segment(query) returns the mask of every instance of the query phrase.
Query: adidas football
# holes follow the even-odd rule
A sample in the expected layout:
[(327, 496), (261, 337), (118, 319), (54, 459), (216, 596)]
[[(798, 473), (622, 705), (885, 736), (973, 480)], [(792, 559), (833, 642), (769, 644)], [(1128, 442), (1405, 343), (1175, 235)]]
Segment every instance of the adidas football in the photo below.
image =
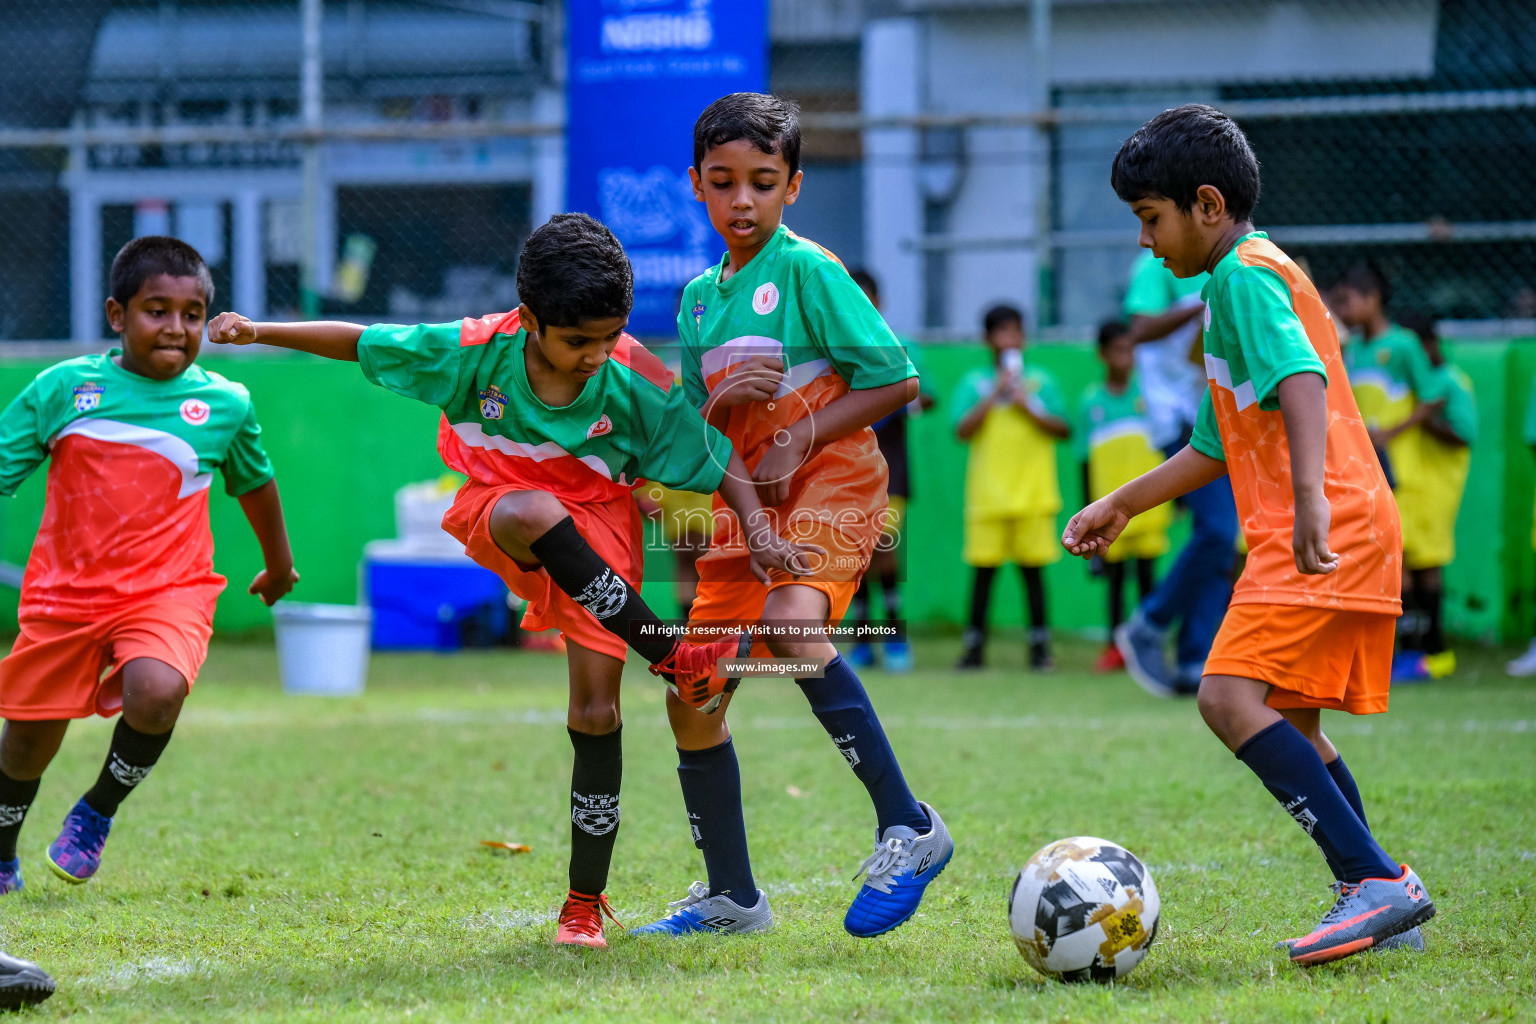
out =
[(1143, 959), (1155, 936), (1160, 906), (1158, 894), (1149, 871), (1141, 861), (1119, 845), (1102, 839), (1080, 836), (1055, 841), (1037, 852), (1017, 875), (1008, 903), (1011, 933), (1026, 962), (1044, 975), (1065, 981), (1112, 981), (1126, 976)]

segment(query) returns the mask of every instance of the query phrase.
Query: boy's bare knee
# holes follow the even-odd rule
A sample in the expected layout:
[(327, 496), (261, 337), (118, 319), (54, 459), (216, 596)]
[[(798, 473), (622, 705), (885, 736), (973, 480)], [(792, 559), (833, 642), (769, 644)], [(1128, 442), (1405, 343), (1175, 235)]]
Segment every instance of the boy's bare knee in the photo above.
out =
[(568, 707), (568, 726), (574, 731), (589, 735), (607, 735), (618, 729), (620, 724), (620, 715), (617, 703), (610, 700), (597, 699), (578, 704), (574, 703)]
[(547, 492), (525, 491), (505, 495), (492, 507), (490, 522), (493, 537), (514, 540), (525, 545), (535, 541), (569, 514), (557, 498)]
[(668, 716), (676, 744), (682, 750), (702, 750), (717, 746), (731, 739), (724, 708), (713, 714), (706, 714), (692, 707), (668, 689), (666, 699)]
[(151, 658), (141, 658), (128, 662), (123, 669), (123, 715), (129, 726), (139, 732), (154, 735), (165, 733), (174, 727), (187, 694), (188, 685), (184, 676), (170, 665)]

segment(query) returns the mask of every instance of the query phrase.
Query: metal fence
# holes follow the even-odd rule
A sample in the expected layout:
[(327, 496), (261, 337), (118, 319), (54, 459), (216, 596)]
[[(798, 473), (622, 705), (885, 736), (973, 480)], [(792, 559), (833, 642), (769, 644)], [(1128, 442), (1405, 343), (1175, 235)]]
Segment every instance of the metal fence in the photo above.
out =
[[(973, 331), (981, 307), (1000, 299), (1026, 306), (1040, 326), (1076, 334), (1116, 310), (1134, 248), (1134, 224), (1107, 187), (1109, 160), (1120, 140), (1148, 115), (1179, 101), (1210, 101), (1240, 118), (1264, 166), (1264, 193), (1255, 219), (1325, 282), (1355, 260), (1373, 259), (1395, 280), (1398, 306), (1456, 319), (1536, 317), (1536, 6), (1525, 0), (992, 0), (776, 0), (770, 17), (771, 87), (797, 98), (805, 109), (807, 188), (789, 223), (883, 278), (893, 325), (946, 338)], [(430, 321), (515, 303), (513, 275), (520, 239), (563, 204), (563, 4), (517, 0), (0, 0), (8, 56), (0, 78), (0, 339), (101, 339), (105, 269), (117, 247), (136, 234), (171, 231), (198, 246), (213, 264), (221, 307), (275, 317), (315, 315)], [(696, 0), (728, 32), (730, 0)]]

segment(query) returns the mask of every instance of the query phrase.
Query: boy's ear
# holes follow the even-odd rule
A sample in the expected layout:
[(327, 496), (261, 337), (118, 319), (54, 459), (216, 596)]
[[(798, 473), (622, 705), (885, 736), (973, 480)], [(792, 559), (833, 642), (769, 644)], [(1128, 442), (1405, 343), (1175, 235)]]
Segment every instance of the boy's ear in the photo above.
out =
[(1212, 225), (1226, 216), (1226, 207), (1225, 198), (1215, 186), (1201, 185), (1197, 190), (1193, 211), (1199, 220), (1208, 225)]
[(115, 333), (121, 335), (126, 330), (126, 310), (123, 304), (112, 297), (107, 297), (105, 304), (105, 309), (110, 328)]
[(540, 329), (537, 318), (533, 312), (526, 303), (521, 303), (518, 308), (519, 322), (521, 327), (530, 334), (538, 334)]
[(790, 179), (786, 187), (784, 205), (793, 205), (797, 200), (803, 178), (803, 170), (797, 170)]
[(702, 203), (706, 201), (703, 193), (701, 176), (697, 167), (690, 166), (688, 172), (694, 196), (697, 201)]

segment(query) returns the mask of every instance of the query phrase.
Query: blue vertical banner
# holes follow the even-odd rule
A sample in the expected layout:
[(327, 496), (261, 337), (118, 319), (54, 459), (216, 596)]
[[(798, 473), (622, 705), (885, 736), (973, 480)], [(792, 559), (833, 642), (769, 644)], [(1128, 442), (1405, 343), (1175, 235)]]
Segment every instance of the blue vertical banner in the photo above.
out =
[(702, 205), (694, 199), (687, 171), (692, 161), (692, 127), (702, 109), (720, 96), (737, 91), (762, 91), (766, 84), (766, 0), (568, 0), (567, 204), (570, 210), (590, 213), (611, 228), (628, 251), (635, 273), (635, 304), (629, 332), (643, 336), (673, 336), (680, 289), (723, 253), (723, 243), (710, 227)]

